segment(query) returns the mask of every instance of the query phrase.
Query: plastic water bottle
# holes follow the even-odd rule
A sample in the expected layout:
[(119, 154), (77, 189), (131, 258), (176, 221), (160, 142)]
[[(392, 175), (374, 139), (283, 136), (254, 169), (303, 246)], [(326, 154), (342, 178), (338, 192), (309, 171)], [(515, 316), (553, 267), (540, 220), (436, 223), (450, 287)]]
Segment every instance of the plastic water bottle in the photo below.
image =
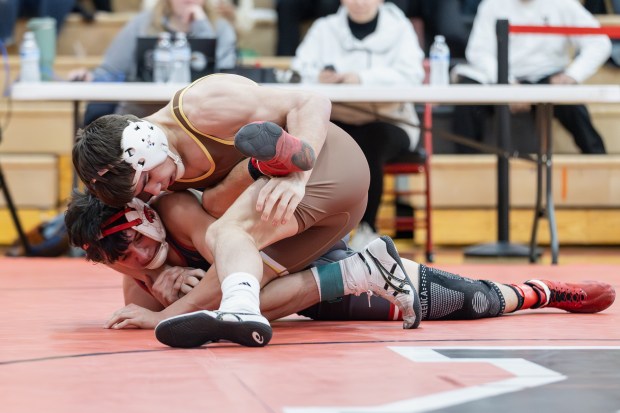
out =
[(40, 59), (40, 50), (36, 42), (35, 37), (33, 32), (29, 31), (24, 33), (23, 41), (20, 47), (20, 82), (41, 82)]
[(167, 32), (161, 32), (159, 35), (158, 42), (154, 51), (153, 52), (153, 81), (157, 83), (167, 83), (170, 76), (172, 58), (172, 52), (171, 35)]
[(450, 81), (449, 75), (450, 57), (450, 52), (448, 46), (445, 41), (445, 37), (441, 35), (436, 35), (430, 49), (430, 85), (449, 85)]
[(191, 71), (190, 67), (191, 55), (191, 49), (186, 37), (186, 34), (182, 32), (177, 32), (175, 35), (175, 40), (172, 47), (172, 69), (169, 82), (176, 83), (189, 83), (191, 80)]

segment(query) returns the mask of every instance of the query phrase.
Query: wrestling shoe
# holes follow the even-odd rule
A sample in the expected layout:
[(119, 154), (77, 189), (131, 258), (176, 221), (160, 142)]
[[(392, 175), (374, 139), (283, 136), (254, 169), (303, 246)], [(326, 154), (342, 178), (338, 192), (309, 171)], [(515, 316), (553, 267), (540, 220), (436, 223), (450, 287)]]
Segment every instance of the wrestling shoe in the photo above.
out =
[(249, 347), (261, 347), (268, 344), (272, 336), (272, 329), (266, 318), (258, 314), (234, 313), (202, 310), (173, 317), (163, 320), (156, 326), (155, 331), (156, 338), (162, 343), (171, 347), (189, 348), (198, 347), (209, 342), (225, 340)]
[(262, 173), (269, 176), (283, 176), (293, 172), (312, 170), (316, 159), (313, 148), (301, 140), (291, 135), (278, 125), (271, 122), (253, 122), (241, 128), (235, 136), (234, 146), (244, 155), (250, 157), (253, 164)]
[(397, 306), (402, 313), (404, 329), (413, 329), (418, 327), (421, 320), (421, 307), (418, 295), (405, 270), (399, 255), (391, 238), (387, 236), (382, 236), (368, 244), (364, 251), (358, 254), (368, 266), (369, 274), (357, 287), (357, 293), (365, 292), (382, 297)]
[(606, 283), (595, 281), (586, 281), (578, 283), (568, 283), (556, 281), (542, 280), (529, 280), (524, 283), (533, 288), (539, 296), (539, 303), (531, 308), (556, 308), (575, 313), (596, 313), (604, 310), (612, 305), (615, 299), (615, 291), (613, 287)]

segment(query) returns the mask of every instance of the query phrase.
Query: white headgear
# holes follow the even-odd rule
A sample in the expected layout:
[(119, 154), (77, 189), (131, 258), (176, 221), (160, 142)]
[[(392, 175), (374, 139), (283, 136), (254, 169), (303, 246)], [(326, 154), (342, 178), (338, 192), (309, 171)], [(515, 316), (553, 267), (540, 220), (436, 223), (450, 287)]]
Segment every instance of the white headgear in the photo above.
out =
[[(181, 162), (181, 158), (169, 149), (167, 137), (161, 129), (148, 121), (141, 120), (139, 121), (128, 121), (129, 125), (123, 130), (121, 141), (122, 153), (123, 160), (131, 165), (136, 171), (134, 178), (133, 185), (135, 186), (140, 178), (142, 171), (148, 171), (163, 163), (168, 155), (178, 167)], [(110, 170), (104, 169), (97, 172), (101, 177)]]
[[(114, 233), (127, 229), (132, 228), (143, 235), (160, 243), (160, 247), (152, 260), (145, 267), (149, 269), (155, 269), (160, 267), (166, 261), (169, 246), (166, 241), (166, 231), (156, 211), (152, 209), (149, 205), (135, 197), (127, 206), (124, 210), (114, 215), (102, 225), (102, 229), (101, 238)], [(111, 224), (116, 222), (123, 214), (127, 222), (111, 227), (107, 227)]]

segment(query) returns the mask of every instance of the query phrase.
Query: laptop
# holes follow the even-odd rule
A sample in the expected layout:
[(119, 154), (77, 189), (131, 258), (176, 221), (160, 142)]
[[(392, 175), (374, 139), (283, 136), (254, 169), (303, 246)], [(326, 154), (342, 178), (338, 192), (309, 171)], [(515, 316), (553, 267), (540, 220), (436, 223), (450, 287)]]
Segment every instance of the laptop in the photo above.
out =
[[(192, 81), (215, 72), (216, 52), (216, 38), (189, 38), (188, 41), (192, 51), (191, 64), (191, 79)], [(157, 37), (139, 37), (137, 40), (137, 46), (136, 50), (137, 58), (137, 81), (148, 82), (153, 82), (153, 51), (158, 41)]]

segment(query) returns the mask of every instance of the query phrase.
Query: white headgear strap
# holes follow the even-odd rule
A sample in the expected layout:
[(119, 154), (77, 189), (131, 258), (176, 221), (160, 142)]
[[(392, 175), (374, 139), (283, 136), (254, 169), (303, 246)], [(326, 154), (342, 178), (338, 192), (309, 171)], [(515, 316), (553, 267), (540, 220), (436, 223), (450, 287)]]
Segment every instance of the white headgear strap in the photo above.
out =
[(127, 222), (122, 224), (111, 227), (107, 227), (121, 217), (116, 214), (111, 218), (112, 222), (109, 220), (103, 224), (102, 233), (102, 238), (106, 236), (126, 229), (131, 228), (145, 236), (154, 240), (160, 243), (160, 247), (151, 262), (146, 265), (146, 268), (151, 269), (159, 268), (166, 261), (169, 246), (166, 241), (166, 232), (158, 214), (149, 205), (135, 197), (122, 212)]
[[(142, 171), (148, 171), (163, 163), (168, 155), (177, 165), (182, 161), (179, 156), (170, 151), (167, 138), (164, 132), (157, 126), (147, 121), (142, 120), (138, 121), (128, 121), (129, 125), (123, 130), (121, 141), (123, 160), (131, 165), (136, 171), (134, 178), (133, 185), (135, 186), (139, 181)], [(100, 177), (109, 170), (105, 169), (99, 172)]]

